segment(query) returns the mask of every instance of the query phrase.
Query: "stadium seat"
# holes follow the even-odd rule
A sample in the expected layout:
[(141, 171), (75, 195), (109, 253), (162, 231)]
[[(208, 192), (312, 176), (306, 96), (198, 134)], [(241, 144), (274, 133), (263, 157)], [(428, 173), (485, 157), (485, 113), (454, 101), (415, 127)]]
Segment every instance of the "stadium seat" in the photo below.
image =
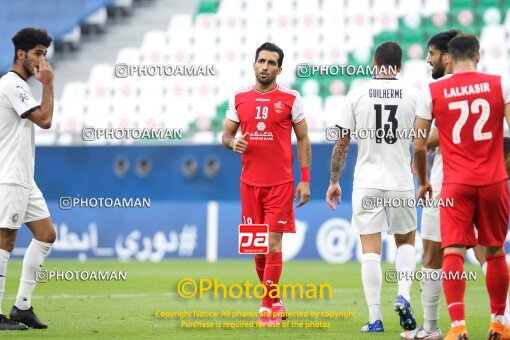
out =
[(324, 106), (324, 114), (327, 126), (335, 126), (338, 122), (338, 117), (340, 113), (343, 108), (345, 97), (342, 95), (330, 95), (325, 99)]
[(94, 100), (106, 100), (110, 97), (112, 93), (113, 81), (113, 75), (114, 69), (111, 64), (97, 64), (92, 67), (87, 85), (88, 91), (88, 97)]
[(502, 20), (502, 16), (501, 12), (498, 8), (494, 7), (489, 7), (491, 8), (483, 9), (479, 9), (478, 11), (481, 21), (484, 25), (497, 25), (501, 24)]
[(427, 17), (433, 15), (437, 13), (447, 13), (450, 9), (450, 5), (449, 0), (424, 0), (423, 12), (422, 13)]
[(170, 38), (170, 41), (174, 41), (172, 40), (182, 35), (186, 36), (190, 36), (193, 29), (193, 17), (189, 14), (184, 13), (180, 14), (177, 14), (171, 17), (167, 30), (167, 33)]
[(136, 47), (125, 47), (118, 51), (116, 62), (117, 63), (138, 64), (140, 61), (140, 50)]
[(404, 1), (399, 1), (398, 3), (397, 12), (399, 16), (403, 16), (411, 14), (415, 14), (424, 15), (423, 10), (423, 1), (421, 0), (408, 0)]
[(140, 49), (141, 53), (141, 60), (146, 64), (157, 64), (166, 62), (166, 60), (169, 50), (169, 40), (167, 35), (165, 31), (153, 30), (145, 33), (142, 44)]
[(236, 0), (222, 0), (219, 5), (217, 13), (220, 16), (239, 16), (239, 13), (243, 13), (243, 9), (244, 1)]

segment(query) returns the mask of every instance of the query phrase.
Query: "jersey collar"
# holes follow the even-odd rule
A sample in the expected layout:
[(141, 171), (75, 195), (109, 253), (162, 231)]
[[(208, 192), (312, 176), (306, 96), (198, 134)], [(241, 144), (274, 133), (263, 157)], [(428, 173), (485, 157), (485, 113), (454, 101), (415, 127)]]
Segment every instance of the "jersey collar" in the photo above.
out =
[(254, 90), (260, 94), (266, 94), (274, 91), (278, 89), (279, 89), (279, 85), (277, 83), (277, 86), (273, 89), (269, 91), (263, 92), (262, 92), (258, 90), (257, 91), (255, 84), (253, 87)]
[(24, 81), (25, 81), (26, 83), (27, 79), (24, 79), (19, 73), (14, 70), (10, 70), (9, 72), (12, 72), (18, 76)]

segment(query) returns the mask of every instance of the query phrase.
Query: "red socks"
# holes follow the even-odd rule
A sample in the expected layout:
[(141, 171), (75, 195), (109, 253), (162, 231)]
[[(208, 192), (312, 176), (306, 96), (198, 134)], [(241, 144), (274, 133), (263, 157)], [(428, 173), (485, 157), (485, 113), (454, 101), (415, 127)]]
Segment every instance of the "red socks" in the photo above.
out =
[(465, 318), (464, 296), (466, 287), (466, 283), (464, 279), (456, 280), (449, 280), (446, 278), (455, 277), (461, 278), (464, 270), (464, 259), (462, 255), (454, 253), (449, 253), (444, 255), (443, 260), (443, 272), (446, 279), (442, 279), (443, 288), (450, 316), (451, 322), (464, 320)]
[(491, 314), (500, 315), (504, 315), (507, 292), (509, 284), (509, 273), (504, 253), (487, 257), (487, 262), (486, 285), (489, 295), (490, 300)]
[(266, 260), (265, 255), (261, 256), (254, 256), (255, 262), (255, 267), (260, 281), (262, 284), (264, 273)]
[[(270, 297), (270, 292), (276, 289), (276, 287), (269, 287), (273, 284), (278, 284), (281, 275), (282, 269), (282, 252), (271, 252), (267, 254), (266, 253), (264, 274), (262, 283), (266, 285), (267, 291), (267, 295), (263, 299), (262, 303), (262, 307), (268, 308), (270, 309), (275, 301), (275, 299)], [(273, 296), (276, 293), (272, 293)]]

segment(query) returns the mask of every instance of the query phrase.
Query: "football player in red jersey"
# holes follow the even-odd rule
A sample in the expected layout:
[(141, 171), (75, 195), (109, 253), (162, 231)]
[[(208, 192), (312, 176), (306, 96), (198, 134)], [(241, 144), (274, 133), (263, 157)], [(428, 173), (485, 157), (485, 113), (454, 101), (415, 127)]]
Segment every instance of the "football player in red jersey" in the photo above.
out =
[[(442, 247), (444, 251), (443, 264), (443, 288), (452, 324), (451, 328), (445, 339), (464, 339), (468, 336), (465, 322), (464, 299), (466, 275), (463, 271), (466, 248), (474, 247), (477, 243), (473, 223), (478, 231), (478, 244), (484, 247), (487, 258), (486, 284), (490, 299), (491, 319), (489, 339), (510, 339), (510, 328), (503, 323), (509, 279), (509, 274), (503, 247), (507, 233), (509, 216), (509, 196), (505, 163), (503, 157), (503, 116), (510, 127), (510, 88), (497, 76), (475, 71), (480, 57), (478, 40), (473, 35), (460, 35), (451, 40), (448, 45), (454, 73), (430, 84), (417, 108), (416, 128), (429, 130), (433, 118), (438, 129), (440, 143), (444, 157), (444, 176), (441, 196), (442, 200), (453, 199), (453, 206), (441, 207), (440, 211)], [(420, 184), (418, 194), (424, 200), (426, 193), (432, 197), (432, 188), (426, 174), (427, 138), (417, 138), (414, 144), (415, 164)]]
[[(285, 310), (279, 299), (271, 298), (272, 284), (278, 284), (282, 270), (282, 233), (295, 233), (293, 202), (301, 195), (297, 208), (310, 201), (310, 177), (311, 147), (301, 98), (298, 92), (277, 84), (276, 78), (282, 71), (283, 51), (274, 44), (266, 42), (257, 49), (253, 66), (256, 79), (256, 84), (237, 91), (230, 100), (225, 122), (222, 140), (224, 146), (242, 155), (241, 189), (242, 223), (269, 224), (269, 254), (255, 255), (255, 266), (259, 279), (267, 287), (267, 295), (263, 298), (258, 320), (265, 325), (281, 322)], [(294, 192), (294, 177), (292, 169), (293, 157), (291, 141), (292, 129), (296, 135), (299, 164), (301, 168), (301, 180)], [(240, 125), (242, 136), (235, 138)]]

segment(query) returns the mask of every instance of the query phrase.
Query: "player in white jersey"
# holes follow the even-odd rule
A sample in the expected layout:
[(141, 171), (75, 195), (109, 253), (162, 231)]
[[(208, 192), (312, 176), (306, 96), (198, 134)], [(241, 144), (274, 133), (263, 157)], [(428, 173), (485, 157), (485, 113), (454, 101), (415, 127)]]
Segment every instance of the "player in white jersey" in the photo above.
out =
[[(55, 239), (56, 235), (46, 203), (34, 180), (34, 163), (35, 155), (34, 124), (44, 129), (51, 128), (53, 109), (53, 70), (45, 60), (46, 51), (53, 39), (44, 29), (23, 28), (12, 39), (15, 51), (13, 69), (0, 79), (0, 305), (4, 295), (7, 266), (8, 261), (15, 242), (17, 231), (22, 224), (26, 224), (33, 234), (33, 238), (25, 253), (20, 284), (15, 304), (11, 310), (9, 319), (0, 311), (0, 330), (10, 329), (47, 328), (36, 316), (31, 305), (31, 298), (36, 282), (36, 270), (40, 269)], [(36, 102), (26, 81), (33, 75), (42, 84), (43, 92), (41, 105)]]
[[(377, 69), (376, 77), (348, 94), (338, 123), (343, 135), (336, 143), (332, 153), (330, 185), (326, 194), (326, 201), (331, 208), (335, 210), (335, 197), (339, 205), (342, 192), (338, 181), (349, 148), (350, 134), (358, 133), (358, 155), (354, 175), (352, 202), (353, 211), (352, 226), (360, 235), (363, 253), (361, 263), (362, 281), (369, 310), (369, 321), (360, 331), (365, 332), (383, 332), (381, 305), (381, 293), (382, 277), (380, 261), (382, 247), (381, 232), (386, 231), (394, 236), (397, 247), (396, 266), (398, 282), (398, 295), (393, 307), (400, 317), (400, 325), (407, 330), (412, 330), (417, 326), (409, 303), (412, 277), (416, 264), (415, 240), (416, 222), (416, 209), (414, 205), (404, 203), (413, 201), (415, 196), (410, 153), (415, 116), (415, 110), (418, 93), (416, 89), (395, 78), (401, 67), (402, 51), (399, 45), (393, 42), (384, 42), (375, 50), (374, 63)], [(364, 137), (370, 131), (376, 131), (375, 136)]]

